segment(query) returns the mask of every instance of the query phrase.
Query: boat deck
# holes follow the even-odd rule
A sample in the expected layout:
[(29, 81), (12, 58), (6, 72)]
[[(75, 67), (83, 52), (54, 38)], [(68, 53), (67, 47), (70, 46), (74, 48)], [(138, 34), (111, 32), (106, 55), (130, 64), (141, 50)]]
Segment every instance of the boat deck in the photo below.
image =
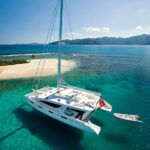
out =
[(27, 97), (31, 99), (35, 99), (47, 101), (50, 101), (56, 104), (64, 105), (68, 106), (67, 105), (71, 107), (75, 107), (81, 109), (92, 110), (97, 108), (97, 104), (99, 100), (100, 96), (97, 94), (93, 92), (84, 90), (71, 87), (64, 87), (60, 88), (60, 92), (57, 92), (57, 88), (47, 87), (42, 88), (37, 90), (34, 90), (33, 92), (26, 95)]

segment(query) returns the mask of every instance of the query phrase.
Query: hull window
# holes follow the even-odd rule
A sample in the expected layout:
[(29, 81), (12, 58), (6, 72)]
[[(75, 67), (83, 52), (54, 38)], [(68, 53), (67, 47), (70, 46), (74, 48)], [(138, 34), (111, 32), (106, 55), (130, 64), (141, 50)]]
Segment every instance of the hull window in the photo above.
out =
[(48, 111), (48, 112), (53, 113), (52, 111)]
[(60, 105), (52, 103), (45, 101), (40, 101), (43, 103), (47, 105), (52, 107), (57, 108), (62, 107)]
[(62, 118), (67, 119), (66, 117), (62, 116), (61, 115)]
[(69, 108), (68, 108), (65, 110), (65, 114), (71, 117), (77, 118), (80, 119), (84, 113), (85, 112), (77, 110)]

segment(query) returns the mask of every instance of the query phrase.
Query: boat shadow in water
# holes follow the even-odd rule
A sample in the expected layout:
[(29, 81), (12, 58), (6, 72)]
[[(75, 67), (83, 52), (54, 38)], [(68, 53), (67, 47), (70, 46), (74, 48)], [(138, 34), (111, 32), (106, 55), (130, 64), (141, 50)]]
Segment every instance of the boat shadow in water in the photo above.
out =
[(19, 107), (21, 108), (18, 108), (13, 111), (16, 116), (22, 123), (25, 129), (26, 127), (31, 133), (33, 135), (39, 138), (45, 142), (50, 148), (55, 149), (62, 149), (60, 150), (67, 149), (75, 149), (75, 150), (79, 149), (83, 150), (84, 148), (80, 144), (80, 140), (82, 137), (83, 132), (79, 130), (68, 126), (49, 117), (35, 110), (29, 111), (26, 110), (26, 109)]
[(106, 140), (113, 143), (114, 144), (120, 145), (124, 147), (130, 147), (132, 144), (132, 140), (127, 136), (118, 134), (104, 133), (103, 136)]
[(104, 128), (104, 122), (98, 118), (98, 119), (95, 117), (93, 117), (89, 120), (91, 120), (91, 122), (101, 127), (102, 128)]

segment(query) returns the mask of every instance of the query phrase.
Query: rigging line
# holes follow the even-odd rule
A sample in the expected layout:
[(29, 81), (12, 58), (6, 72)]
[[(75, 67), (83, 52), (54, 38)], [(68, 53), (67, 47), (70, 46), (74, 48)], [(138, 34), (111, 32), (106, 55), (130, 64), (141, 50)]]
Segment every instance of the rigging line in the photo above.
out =
[[(53, 21), (51, 25), (52, 26), (51, 30), (49, 34), (48, 44), (45, 46), (47, 46), (45, 52), (48, 52), (48, 49), (50, 45), (49, 43), (52, 41), (52, 35), (54, 31), (53, 29), (54, 29), (55, 20), (56, 20), (58, 9), (60, 0), (57, 0), (57, 7), (55, 13), (53, 17)], [(46, 58), (45, 54), (43, 57)]]
[[(53, 32), (53, 36), (51, 39), (50, 38), (48, 43), (50, 43), (53, 41), (53, 37), (55, 36), (56, 30), (56, 26), (54, 26)], [(40, 85), (42, 81), (43, 82), (47, 81), (47, 78), (43, 78), (40, 83)], [(51, 45), (49, 44), (48, 47), (49, 49)], [(54, 55), (56, 55), (56, 52), (54, 52)], [(49, 56), (49, 58), (50, 58), (50, 57)]]
[[(53, 23), (57, 9), (58, 9), (59, 0), (57, 0), (56, 4), (52, 18), (48, 31), (45, 41), (45, 43), (46, 43), (49, 37), (49, 34), (51, 30), (51, 27)], [(36, 83), (36, 79), (39, 69), (41, 65), (42, 60), (42, 56), (43, 57), (45, 56), (41, 55), (40, 59), (36, 72), (35, 76), (33, 80), (33, 82), (32, 89), (34, 85)], [(44, 47), (42, 51), (43, 54), (45, 50), (47, 46), (47, 45), (48, 44), (44, 45)]]
[[(73, 35), (71, 22), (70, 18), (70, 14), (68, 9), (67, 0), (65, 0), (65, 6), (67, 14), (68, 21), (69, 25), (69, 29), (71, 34), (71, 40), (75, 39), (74, 38)], [(77, 70), (77, 72), (78, 72), (78, 71)]]
[[(54, 33), (56, 33), (56, 26), (54, 26), (53, 31), (53, 32), (52, 36), (53, 35), (50, 39), (49, 37), (49, 42), (48, 43), (51, 43), (53, 40), (53, 38), (55, 34)], [(43, 78), (40, 82), (41, 85), (41, 82), (47, 81), (47, 78)], [(49, 44), (48, 45), (47, 51), (49, 49), (51, 45)], [(56, 53), (57, 52), (53, 53), (56, 54)], [(47, 53), (47, 52), (46, 51), (46, 53)], [(48, 58), (49, 58), (49, 57), (48, 56)]]
[(68, 9), (67, 2), (68, 1), (64, 0), (65, 4), (65, 6), (67, 14), (69, 25), (71, 36), (71, 40), (73, 40), (73, 35), (72, 32), (73, 34), (72, 29), (70, 18), (70, 17)]
[[(52, 28), (50, 33), (49, 40), (48, 39), (49, 43), (50, 43), (52, 36), (54, 26), (57, 14), (58, 10), (58, 6), (57, 8), (57, 12), (56, 10), (55, 16), (53, 21)], [(37, 84), (37, 88), (40, 84), (41, 80), (42, 77), (41, 77), (43, 70), (45, 62), (46, 56), (44, 54), (44, 58), (42, 66), (40, 73), (40, 76)], [(48, 51), (49, 45), (48, 43), (47, 48), (45, 52)], [(58, 5), (59, 7), (59, 4)]]
[[(49, 34), (51, 30), (51, 26), (52, 26), (55, 17), (55, 14), (57, 10), (57, 7), (59, 0), (57, 0), (56, 6), (52, 17), (52, 20), (49, 28), (49, 31), (48, 30), (47, 36), (45, 41), (45, 44), (47, 41), (48, 40)], [(42, 59), (41, 58), (36, 72), (36, 76), (35, 77), (36, 78), (37, 75), (39, 70), (40, 70), (40, 67), (42, 62)], [(41, 52), (44, 53), (47, 46), (47, 44), (44, 47), (43, 51)], [(44, 58), (44, 55), (43, 55), (43, 58)], [(42, 57), (41, 57), (42, 58)]]
[[(72, 38), (73, 40), (73, 37), (71, 25), (69, 14), (69, 11), (68, 10), (66, 0), (65, 2), (66, 10), (69, 24), (69, 26)], [(42, 66), (42, 69), (40, 75), (39, 81), (38, 81), (37, 85), (38, 87), (41, 81), (41, 74), (42, 74), (45, 62), (45, 59)], [(49, 46), (48, 44), (47, 48), (47, 50)], [(49, 39), (50, 37), (51, 38), (51, 35), (50, 35)], [(54, 29), (50, 30), (53, 31), (53, 30)], [(51, 39), (49, 41), (50, 44), (50, 41)], [(59, 5), (58, 4), (58, 6), (59, 6)]]
[[(74, 39), (72, 29), (70, 18), (69, 10), (68, 9), (67, 0), (63, 0), (65, 1), (65, 6), (67, 14), (69, 25), (70, 30), (71, 34), (71, 40), (73, 40)], [(79, 75), (78, 65), (75, 70), (76, 74)], [(80, 81), (79, 79), (79, 83), (82, 83)]]
[[(50, 43), (52, 39), (52, 35), (54, 30), (53, 31), (54, 27), (56, 18), (58, 10), (59, 4), (58, 2), (56, 13), (55, 11), (55, 14), (53, 22), (52, 27), (49, 38), (48, 43), (49, 43)], [(47, 52), (48, 51), (49, 45), (49, 44), (47, 44), (47, 49), (44, 51)], [(44, 57), (45, 58), (46, 58), (45, 54)], [(42, 69), (41, 72), (42, 74)], [(44, 60), (45, 60), (45, 59), (44, 58)], [(43, 64), (44, 66), (44, 63)], [(42, 68), (43, 70), (43, 67)]]
[[(57, 15), (58, 11), (59, 3), (58, 3), (57, 7), (54, 18), (51, 30), (49, 38), (49, 43), (51, 41), (54, 27)], [(38, 80), (37, 86), (39, 86), (41, 81), (41, 77), (43, 70), (45, 62), (45, 60), (46, 56), (43, 57), (45, 57), (43, 62), (40, 74), (39, 82)], [(49, 45), (48, 43), (46, 51), (48, 50)], [(59, 2), (60, 2), (60, 1), (59, 0)]]

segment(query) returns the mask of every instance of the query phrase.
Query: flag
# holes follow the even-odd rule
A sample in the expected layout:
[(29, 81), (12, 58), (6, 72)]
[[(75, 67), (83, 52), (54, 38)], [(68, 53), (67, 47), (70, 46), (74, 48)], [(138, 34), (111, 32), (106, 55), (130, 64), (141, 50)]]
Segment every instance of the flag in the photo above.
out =
[(99, 100), (99, 103), (100, 107), (106, 106), (105, 105), (105, 103), (101, 97)]

